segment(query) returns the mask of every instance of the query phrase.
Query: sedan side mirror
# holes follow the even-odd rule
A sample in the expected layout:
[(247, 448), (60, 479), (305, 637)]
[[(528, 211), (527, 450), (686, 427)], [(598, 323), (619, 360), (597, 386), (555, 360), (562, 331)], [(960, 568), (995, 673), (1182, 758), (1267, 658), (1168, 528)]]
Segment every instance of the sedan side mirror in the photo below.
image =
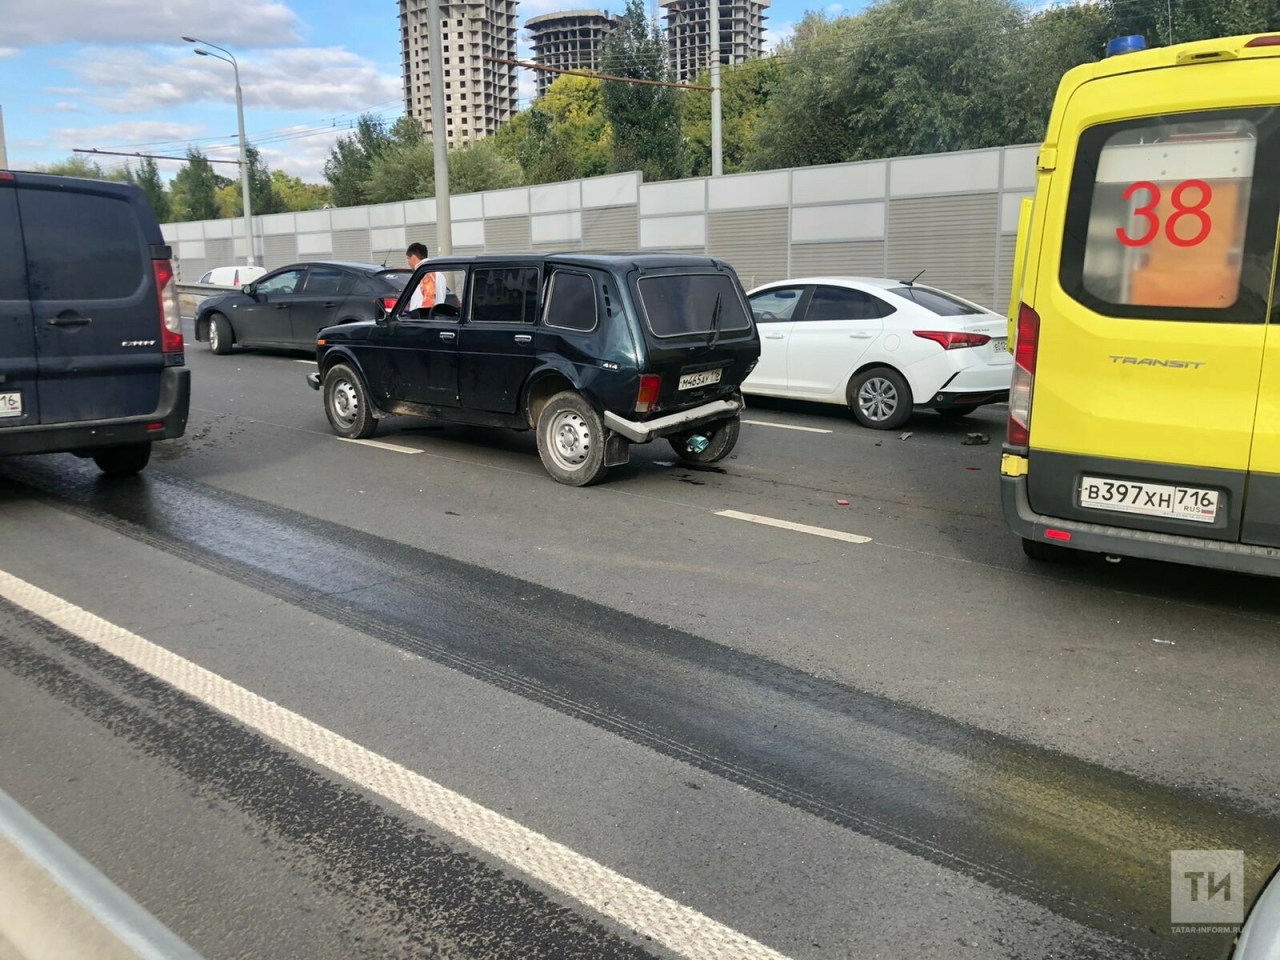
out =
[(250, 283), (251, 284), (246, 284), (241, 287), (241, 293), (248, 296), (253, 297), (255, 296), (255, 289), (254, 284)]

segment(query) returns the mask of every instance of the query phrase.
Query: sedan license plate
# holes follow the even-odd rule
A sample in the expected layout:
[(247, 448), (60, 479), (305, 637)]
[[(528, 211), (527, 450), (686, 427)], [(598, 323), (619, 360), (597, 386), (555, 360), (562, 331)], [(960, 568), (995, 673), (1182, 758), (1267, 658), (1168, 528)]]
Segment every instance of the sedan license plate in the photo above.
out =
[(1080, 507), (1104, 510), (1207, 523), (1212, 523), (1216, 518), (1219, 501), (1219, 491), (1201, 488), (1083, 476), (1080, 487)]
[(999, 338), (997, 339), (992, 339), (991, 342), (993, 349), (996, 353), (1008, 353), (1008, 338)]
[(6, 418), (19, 417), (23, 415), (23, 409), (22, 394), (19, 392), (6, 392), (0, 394), (0, 418)]
[(715, 384), (720, 382), (722, 374), (722, 369), (716, 369), (682, 375), (678, 382), (678, 390), (690, 390)]

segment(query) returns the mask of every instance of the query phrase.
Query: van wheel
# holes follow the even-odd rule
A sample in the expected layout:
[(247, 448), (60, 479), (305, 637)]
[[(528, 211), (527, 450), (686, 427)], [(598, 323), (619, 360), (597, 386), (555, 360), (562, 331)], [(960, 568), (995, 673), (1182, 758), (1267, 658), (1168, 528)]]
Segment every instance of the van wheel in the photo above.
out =
[(326, 415), (335, 433), (347, 439), (364, 439), (372, 436), (377, 430), (377, 421), (366, 390), (360, 377), (347, 364), (336, 364), (325, 373), (323, 385), (323, 394)]
[(1064, 560), (1071, 551), (1067, 548), (1041, 541), (1023, 538), (1022, 543), (1023, 552), (1028, 558), (1040, 562), (1052, 562)]
[(875, 367), (856, 375), (851, 382), (848, 393), (849, 402), (855, 418), (861, 425), (874, 429), (891, 430), (902, 426), (913, 413), (913, 399), (909, 384), (901, 374), (888, 367)]
[(233, 341), (233, 334), (229, 323), (223, 315), (215, 313), (210, 318), (208, 329), (208, 341), (210, 351), (217, 355), (225, 355), (231, 352)]
[(116, 478), (131, 476), (136, 474), (146, 467), (151, 455), (151, 441), (143, 442), (111, 447), (96, 453), (93, 458), (98, 467), (107, 477)]
[[(707, 429), (698, 429), (668, 437), (668, 441), (675, 453), (681, 460), (692, 463), (710, 464), (723, 459), (735, 448), (740, 432), (740, 416), (735, 417), (709, 424)], [(690, 441), (699, 436), (704, 438), (709, 442), (703, 450), (697, 451), (690, 447)]]
[(545, 469), (558, 482), (574, 486), (584, 486), (600, 481), (608, 471), (605, 462), (606, 435), (602, 420), (593, 407), (579, 394), (573, 391), (564, 391), (553, 396), (540, 411), (537, 424), (537, 446)]

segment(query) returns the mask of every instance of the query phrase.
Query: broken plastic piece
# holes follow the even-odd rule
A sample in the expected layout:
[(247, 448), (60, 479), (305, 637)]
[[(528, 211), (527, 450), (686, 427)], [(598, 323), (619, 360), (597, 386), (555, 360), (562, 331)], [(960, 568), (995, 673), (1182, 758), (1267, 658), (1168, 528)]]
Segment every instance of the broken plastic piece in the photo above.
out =
[(708, 438), (699, 434), (692, 435), (687, 443), (687, 447), (690, 452), (695, 454), (699, 454), (706, 450), (710, 443)]
[(845, 499), (837, 499), (836, 504), (842, 506), (849, 506), (849, 501)]
[(913, 432), (909, 431), (901, 434), (899, 440), (905, 441), (913, 436)]
[(962, 445), (984, 445), (990, 443), (990, 436), (982, 433), (968, 433), (966, 439), (962, 441)]

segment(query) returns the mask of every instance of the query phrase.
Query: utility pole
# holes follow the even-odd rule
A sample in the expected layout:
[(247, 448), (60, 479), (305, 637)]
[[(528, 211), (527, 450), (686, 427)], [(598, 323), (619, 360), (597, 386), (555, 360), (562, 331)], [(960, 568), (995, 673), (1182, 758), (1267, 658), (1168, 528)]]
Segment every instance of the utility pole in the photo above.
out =
[(428, 58), (435, 188), (437, 231), (437, 254), (448, 257), (452, 252), (452, 232), (449, 181), (446, 109), (443, 73), (442, 26), (442, 0), (428, 0)]
[(4, 131), (3, 116), (3, 108), (0, 106), (0, 170), (6, 169), (8, 165), (6, 144)]
[(235, 82), (235, 93), (239, 133), (242, 192), (243, 219), (246, 242), (246, 263), (251, 266), (257, 263), (252, 223), (250, 188), (250, 176), (244, 118), (242, 92), (236, 58), (226, 49), (206, 41), (184, 36), (183, 40), (190, 43), (197, 43), (220, 51), (227, 56), (221, 56), (199, 47), (194, 51), (197, 55), (210, 57), (229, 63), (233, 66)]
[(721, 91), (721, 58), (719, 0), (709, 0), (709, 39), (711, 102), (711, 132), (712, 176), (723, 176), (723, 141)]

